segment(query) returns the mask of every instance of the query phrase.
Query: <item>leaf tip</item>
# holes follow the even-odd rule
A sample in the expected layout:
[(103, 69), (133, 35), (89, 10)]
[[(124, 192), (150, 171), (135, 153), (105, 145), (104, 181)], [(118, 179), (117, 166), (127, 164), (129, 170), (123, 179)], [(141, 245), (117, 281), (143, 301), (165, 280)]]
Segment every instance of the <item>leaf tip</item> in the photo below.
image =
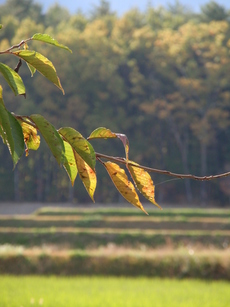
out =
[(161, 210), (163, 210), (161, 206), (156, 202), (154, 200), (153, 204), (159, 208)]

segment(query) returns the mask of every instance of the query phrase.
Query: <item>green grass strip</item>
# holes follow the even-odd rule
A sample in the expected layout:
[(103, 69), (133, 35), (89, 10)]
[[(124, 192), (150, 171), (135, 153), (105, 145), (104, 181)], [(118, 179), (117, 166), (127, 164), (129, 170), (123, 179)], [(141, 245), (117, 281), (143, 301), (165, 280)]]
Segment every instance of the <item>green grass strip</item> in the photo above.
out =
[(92, 246), (105, 246), (111, 243), (120, 246), (129, 246), (134, 247), (143, 244), (152, 248), (165, 245), (171, 244), (175, 247), (191, 244), (198, 244), (204, 247), (212, 245), (221, 249), (229, 247), (229, 232), (225, 236), (223, 233), (215, 232), (212, 233), (208, 232), (174, 232), (176, 231), (168, 232), (164, 231), (147, 233), (138, 231), (112, 231), (102, 230), (99, 232), (86, 230), (78, 231), (74, 229), (70, 232), (62, 232), (54, 228), (48, 229), (16, 229), (11, 232), (4, 231), (0, 232), (0, 244), (6, 244), (28, 246), (27, 247), (53, 244), (59, 246), (67, 246), (70, 248), (80, 248), (85, 249)]
[(130, 307), (150, 307), (154, 306), (161, 307), (192, 307), (196, 306), (209, 307), (224, 307), (229, 306), (230, 298), (229, 283), (222, 281), (210, 281), (210, 282), (195, 280), (176, 280), (152, 278), (130, 278), (124, 277), (120, 278), (108, 277), (53, 277), (35, 277), (1, 276), (0, 280), (1, 298), (1, 304), (5, 307), (33, 306), (58, 307), (99, 307), (103, 306), (110, 307), (115, 307), (119, 306)]
[[(37, 210), (35, 213), (37, 215), (82, 215), (87, 216), (91, 215), (96, 216), (94, 215), (111, 216), (143, 216), (143, 212), (134, 208), (126, 209), (128, 208), (99, 208), (95, 209), (83, 208), (61, 208), (48, 207)], [(161, 217), (166, 216), (171, 217), (175, 216), (192, 217), (230, 217), (230, 209), (200, 209), (196, 208), (192, 209), (165, 209), (161, 210), (157, 209), (152, 209), (148, 206), (146, 209), (150, 216), (158, 217), (159, 216)]]

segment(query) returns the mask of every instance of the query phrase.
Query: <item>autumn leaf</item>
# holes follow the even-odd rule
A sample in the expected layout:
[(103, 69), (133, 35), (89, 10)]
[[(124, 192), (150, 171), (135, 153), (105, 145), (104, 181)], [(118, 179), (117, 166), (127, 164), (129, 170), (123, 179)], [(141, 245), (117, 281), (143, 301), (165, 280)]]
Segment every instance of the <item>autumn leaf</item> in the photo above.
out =
[(97, 182), (96, 173), (81, 157), (75, 150), (74, 152), (75, 156), (77, 165), (77, 170), (78, 168), (79, 175), (88, 193), (92, 200), (94, 201), (94, 194), (96, 187)]
[(133, 164), (127, 163), (127, 167), (132, 177), (132, 178), (136, 185), (138, 189), (147, 200), (148, 198), (148, 200), (159, 208), (162, 209), (156, 202), (155, 199), (155, 187), (151, 178), (151, 177), (148, 172), (141, 168), (139, 166), (137, 163), (130, 161), (128, 161), (132, 163)]
[[(32, 150), (36, 150), (39, 148), (40, 144), (40, 137), (41, 136), (37, 135), (37, 129), (30, 125), (29, 122), (27, 123), (23, 121), (18, 120), (22, 128), (23, 133), (24, 137), (24, 141), (26, 145), (28, 150), (30, 149)], [(26, 156), (28, 156), (28, 151), (26, 151)]]
[(129, 202), (140, 209), (148, 215), (141, 203), (135, 189), (134, 185), (129, 181), (127, 176), (124, 170), (122, 169), (115, 163), (109, 161), (107, 162), (102, 162), (111, 178), (115, 186), (121, 195)]
[(98, 127), (100, 128), (95, 129), (90, 135), (87, 139), (89, 140), (99, 138), (105, 138), (103, 139), (112, 138), (117, 138), (117, 135), (115, 133), (111, 132), (112, 131), (108, 129), (103, 127)]
[(115, 133), (113, 132), (109, 129), (103, 127), (99, 127), (92, 132), (88, 138), (88, 140), (96, 139), (101, 138), (105, 139), (110, 138), (117, 138), (121, 140), (123, 144), (125, 149), (126, 158), (128, 161), (129, 147), (129, 142), (127, 137), (125, 134)]

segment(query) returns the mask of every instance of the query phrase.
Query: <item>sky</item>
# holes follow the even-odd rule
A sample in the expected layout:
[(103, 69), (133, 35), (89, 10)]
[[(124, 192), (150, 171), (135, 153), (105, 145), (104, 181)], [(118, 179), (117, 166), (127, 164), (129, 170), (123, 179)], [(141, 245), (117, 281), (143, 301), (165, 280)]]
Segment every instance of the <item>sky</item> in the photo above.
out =
[[(67, 8), (71, 13), (75, 13), (79, 8), (85, 13), (89, 13), (96, 4), (97, 6), (100, 2), (100, 0), (34, 0), (38, 3), (41, 3), (45, 11), (52, 5), (56, 3), (62, 6)], [(124, 14), (128, 10), (132, 8), (137, 7), (141, 9), (141, 10), (145, 10), (148, 2), (152, 3), (153, 6), (156, 7), (160, 5), (166, 6), (170, 3), (171, 4), (175, 3), (175, 0), (149, 0), (151, 1), (145, 0), (110, 0), (111, 7), (112, 11), (116, 11), (120, 15)], [(184, 5), (197, 12), (199, 11), (199, 7), (209, 2), (209, 0), (180, 0), (180, 3)], [(224, 6), (225, 8), (230, 9), (230, 0), (216, 0), (217, 3)], [(0, 0), (0, 5), (6, 2), (5, 0)]]
[[(121, 15), (133, 7), (137, 7), (143, 10), (147, 7), (147, 3), (150, 2), (155, 7), (162, 5), (167, 6), (168, 3), (174, 4), (176, 2), (173, 0), (154, 0), (150, 1), (146, 0), (110, 0), (111, 8), (114, 11), (118, 12), (119, 15)], [(43, 0), (37, 0), (37, 2), (40, 2), (43, 6), (45, 10), (51, 5), (55, 3), (55, 2), (69, 9), (70, 12), (75, 13), (79, 8), (86, 13), (90, 11), (94, 6), (99, 4), (101, 0)], [(200, 6), (210, 1), (208, 0), (180, 0), (181, 3), (187, 6), (195, 11), (199, 11)], [(230, 0), (217, 0), (216, 2), (221, 5), (225, 6), (226, 8), (230, 9)]]

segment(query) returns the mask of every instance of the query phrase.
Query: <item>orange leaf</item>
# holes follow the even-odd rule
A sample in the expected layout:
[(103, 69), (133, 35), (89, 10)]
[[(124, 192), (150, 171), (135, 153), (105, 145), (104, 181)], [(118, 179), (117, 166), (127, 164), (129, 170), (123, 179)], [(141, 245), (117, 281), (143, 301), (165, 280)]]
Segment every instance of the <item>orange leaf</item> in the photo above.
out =
[(134, 185), (129, 181), (127, 176), (124, 170), (119, 167), (120, 166), (115, 163), (113, 163), (109, 161), (110, 162), (102, 162), (111, 178), (115, 186), (121, 195), (129, 202), (140, 209), (148, 215), (148, 214), (143, 207), (136, 192)]
[(143, 195), (143, 196), (159, 208), (162, 209), (156, 202), (155, 199), (155, 187), (151, 178), (151, 177), (148, 172), (141, 168), (140, 168), (138, 164), (131, 161), (128, 162), (130, 162), (133, 164), (137, 165), (136, 166), (128, 164), (127, 163), (127, 167), (132, 177), (132, 178), (136, 185), (138, 189)]
[(96, 188), (97, 180), (95, 171), (83, 160), (79, 154), (74, 151), (75, 156), (77, 165), (77, 170), (78, 168), (79, 175), (88, 193), (92, 200), (94, 201), (94, 193)]

